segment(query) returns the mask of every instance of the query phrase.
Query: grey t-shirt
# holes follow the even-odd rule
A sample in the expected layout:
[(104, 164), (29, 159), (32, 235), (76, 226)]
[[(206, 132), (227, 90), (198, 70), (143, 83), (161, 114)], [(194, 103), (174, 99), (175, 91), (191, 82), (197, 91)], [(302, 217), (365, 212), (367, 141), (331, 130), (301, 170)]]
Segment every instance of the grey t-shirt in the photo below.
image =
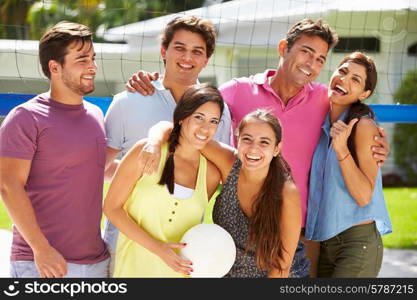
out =
[[(148, 130), (154, 125), (160, 121), (172, 121), (173, 114), (176, 104), (171, 92), (164, 87), (161, 80), (152, 82), (156, 89), (153, 95), (144, 96), (139, 93), (133, 93), (125, 91), (115, 95), (105, 117), (105, 126), (107, 138), (107, 145), (112, 148), (120, 150), (124, 156), (130, 148), (139, 140), (148, 136)], [(230, 140), (231, 120), (230, 113), (225, 102), (225, 108), (214, 139), (224, 143), (229, 144)]]

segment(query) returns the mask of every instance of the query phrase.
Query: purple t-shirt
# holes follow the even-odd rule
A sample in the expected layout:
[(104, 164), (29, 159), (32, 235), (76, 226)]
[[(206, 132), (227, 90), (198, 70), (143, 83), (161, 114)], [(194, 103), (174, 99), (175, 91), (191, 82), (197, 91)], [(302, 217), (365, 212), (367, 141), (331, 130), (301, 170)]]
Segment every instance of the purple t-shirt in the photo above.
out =
[(232, 126), (234, 132), (242, 118), (247, 114), (259, 108), (263, 108), (270, 109), (280, 121), (283, 129), (282, 144), (282, 150), (283, 156), (290, 165), (295, 183), (300, 193), (301, 198), (302, 218), (302, 226), (304, 227), (306, 218), (307, 206), (309, 173), (314, 151), (319, 140), (321, 131), (321, 126), (329, 109), (329, 101), (327, 95), (327, 89), (324, 85), (312, 82), (306, 85), (285, 105), (269, 84), (269, 80), (276, 72), (276, 70), (267, 70), (263, 73), (257, 74), (248, 78), (242, 78), (234, 79), (224, 84), (220, 88), (221, 94), (228, 105), (232, 116)]
[[(85, 101), (79, 105), (69, 105), (54, 101), (46, 94), (42, 94), (14, 108), (5, 119), (0, 129), (0, 156), (31, 160), (32, 164), (25, 188), (33, 206), (39, 226), (49, 242), (68, 262), (82, 264), (92, 264), (108, 258), (107, 249), (101, 237), (100, 223), (102, 214), (102, 197), (106, 144), (102, 112), (98, 107)], [(11, 260), (33, 260), (33, 252), (14, 225)]]

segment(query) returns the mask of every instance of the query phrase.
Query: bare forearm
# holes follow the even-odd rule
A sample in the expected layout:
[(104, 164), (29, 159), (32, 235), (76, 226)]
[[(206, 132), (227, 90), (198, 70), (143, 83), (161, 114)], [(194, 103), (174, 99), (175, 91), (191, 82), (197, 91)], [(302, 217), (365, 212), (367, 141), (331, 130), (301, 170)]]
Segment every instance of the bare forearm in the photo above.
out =
[(359, 206), (363, 206), (367, 205), (370, 201), (372, 196), (373, 190), (373, 184), (366, 176), (358, 167), (350, 154), (347, 155), (349, 156), (345, 158), (341, 157), (342, 161), (339, 161), (339, 165), (341, 169), (345, 184), (350, 194), (355, 200)]
[(107, 165), (105, 170), (104, 177), (104, 181), (107, 182), (111, 181), (120, 162), (119, 160), (113, 160), (113, 162), (112, 163)]
[(110, 180), (113, 175), (116, 169), (118, 164), (118, 160), (116, 160), (117, 155), (120, 153), (120, 150), (115, 148), (107, 147), (106, 152), (105, 172), (105, 175), (107, 178), (110, 177)]
[(269, 272), (268, 277), (288, 277), (300, 236), (301, 228), (301, 214), (300, 197), (297, 189), (294, 183), (287, 181), (284, 186), (281, 211), (280, 228), (280, 233), (282, 245), (282, 257), (277, 257), (278, 263), (281, 269), (281, 271), (277, 269), (273, 269)]
[(133, 241), (139, 244), (148, 250), (156, 254), (158, 247), (159, 242), (152, 237), (133, 220), (127, 213), (123, 208), (115, 208), (113, 209), (105, 209), (104, 213), (115, 226), (127, 237)]
[(1, 195), (6, 207), (13, 222), (25, 240), (27, 242), (34, 252), (49, 246), (49, 243), (39, 227), (33, 207), (23, 187), (12, 183), (2, 183)]
[(281, 270), (275, 269), (271, 270), (268, 274), (268, 278), (287, 278), (289, 277), (289, 273), (290, 269), (289, 267)]
[(282, 260), (281, 258), (278, 259), (278, 263), (281, 268), (281, 271), (277, 268), (272, 269), (268, 274), (269, 279), (270, 278), (286, 278), (289, 276), (289, 272), (292, 264), (297, 243), (298, 243), (298, 238), (297, 240), (289, 243), (284, 243), (287, 245), (283, 245), (284, 249), (285, 249), (289, 252), (284, 251)]
[(280, 231), (282, 246), (282, 257), (277, 257), (277, 265), (279, 265), (280, 269), (274, 268), (268, 272), (268, 277), (273, 278), (281, 278), (288, 277), (290, 270), (300, 237), (301, 227), (301, 213), (300, 200), (298, 191), (293, 183), (286, 182), (283, 193), (283, 202), (281, 210)]
[(359, 206), (366, 206), (371, 200), (375, 181), (378, 171), (377, 163), (373, 157), (371, 149), (376, 146), (374, 141), (374, 137), (378, 132), (373, 119), (362, 118), (358, 121), (354, 138), (355, 144), (355, 150), (357, 163), (353, 158), (348, 148), (348, 140), (356, 119), (351, 120), (347, 126), (340, 120), (333, 124), (330, 134), (333, 139), (332, 144), (337, 156), (345, 184), (349, 192)]

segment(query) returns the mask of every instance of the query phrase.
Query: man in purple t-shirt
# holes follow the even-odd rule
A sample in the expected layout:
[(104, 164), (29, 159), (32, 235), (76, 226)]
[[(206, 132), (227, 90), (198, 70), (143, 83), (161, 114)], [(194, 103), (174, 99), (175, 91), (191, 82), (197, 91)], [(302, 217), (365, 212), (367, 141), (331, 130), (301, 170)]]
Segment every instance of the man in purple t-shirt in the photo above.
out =
[(92, 31), (84, 25), (66, 22), (60, 22), (46, 32), (40, 41), (39, 48), (39, 56), (43, 72), (50, 80), (50, 90), (13, 109), (5, 119), (0, 129), (0, 179), (1, 195), (14, 224), (11, 254), (11, 277), (107, 277), (109, 256), (104, 242), (101, 237), (100, 222), (102, 214), (102, 193), (106, 146), (103, 115), (99, 108), (83, 100), (83, 96), (94, 90), (94, 79), (96, 72), (95, 54), (92, 42)]

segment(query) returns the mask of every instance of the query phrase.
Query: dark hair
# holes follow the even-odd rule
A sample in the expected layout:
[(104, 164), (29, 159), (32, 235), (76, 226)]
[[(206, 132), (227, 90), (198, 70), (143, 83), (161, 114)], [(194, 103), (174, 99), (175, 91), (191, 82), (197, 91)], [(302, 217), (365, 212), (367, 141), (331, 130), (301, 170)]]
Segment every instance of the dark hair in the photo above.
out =
[[(347, 62), (352, 62), (364, 66), (366, 70), (366, 77), (364, 90), (371, 92), (369, 96), (374, 92), (377, 82), (377, 72), (375, 64), (372, 58), (360, 52), (353, 52), (342, 59), (339, 65), (339, 67)], [(344, 121), (347, 125), (352, 119), (356, 118), (361, 119), (359, 118), (367, 117), (375, 120), (375, 115), (371, 108), (358, 99), (358, 100), (349, 107), (348, 113)], [(354, 138), (356, 129), (357, 122), (352, 129), (351, 134), (348, 139), (348, 148), (351, 153), (356, 163), (358, 163), (355, 149)]]
[(164, 49), (167, 49), (174, 36), (175, 32), (182, 29), (198, 34), (202, 37), (205, 42), (206, 46), (206, 54), (209, 59), (213, 53), (215, 48), (216, 38), (216, 30), (213, 24), (210, 20), (200, 18), (193, 16), (185, 15), (172, 19), (166, 26), (164, 31), (161, 36), (161, 44)]
[[(249, 235), (247, 243), (246, 251), (252, 248), (256, 248), (255, 252), (256, 262), (259, 268), (265, 270), (270, 270), (274, 268), (283, 271), (278, 259), (283, 259), (285, 250), (283, 244), (280, 229), (283, 191), (284, 183), (289, 180), (292, 180), (290, 167), (280, 154), (279, 154), (271, 160), (268, 173), (263, 184), (252, 205), (252, 215), (249, 221)], [(276, 146), (281, 141), (282, 135), (282, 131), (281, 126), (277, 118), (271, 113), (264, 109), (259, 109), (245, 116), (240, 123), (238, 129), (238, 133), (241, 133), (245, 126), (249, 123), (254, 121), (267, 123), (272, 129), (276, 138)]]
[(295, 42), (300, 39), (302, 35), (313, 36), (317, 36), (324, 40), (328, 45), (328, 50), (332, 49), (338, 42), (338, 37), (331, 27), (327, 24), (321, 19), (318, 19), (315, 23), (313, 20), (305, 18), (301, 20), (293, 25), (288, 31), (286, 35), (286, 41), (288, 42), (287, 46), (288, 52)]
[(174, 155), (176, 147), (179, 145), (179, 139), (181, 130), (181, 126), (180, 122), (190, 116), (202, 105), (208, 102), (213, 102), (219, 105), (220, 111), (220, 116), (222, 115), (224, 107), (223, 99), (217, 88), (212, 85), (205, 83), (207, 84), (195, 85), (187, 89), (179, 101), (174, 111), (173, 120), (174, 126), (168, 140), (168, 155), (166, 161), (160, 180), (158, 184), (162, 185), (166, 184), (170, 193), (173, 194), (174, 190)]
[(48, 29), (41, 39), (39, 45), (39, 57), (41, 66), (44, 74), (50, 79), (51, 75), (48, 64), (50, 60), (54, 60), (63, 65), (68, 46), (69, 45), (74, 42), (81, 42), (80, 50), (84, 47), (84, 43), (92, 43), (92, 32), (87, 26), (80, 24), (66, 21), (62, 21), (53, 26), (52, 28)]

